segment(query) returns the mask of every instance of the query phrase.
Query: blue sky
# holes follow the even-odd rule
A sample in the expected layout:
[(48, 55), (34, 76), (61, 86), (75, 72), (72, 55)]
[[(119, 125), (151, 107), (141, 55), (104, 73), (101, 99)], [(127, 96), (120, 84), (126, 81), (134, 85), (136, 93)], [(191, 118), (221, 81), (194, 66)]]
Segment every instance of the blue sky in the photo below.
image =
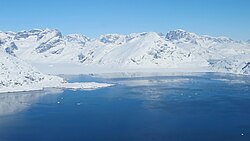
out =
[(223, 35), (239, 40), (243, 40), (250, 39), (250, 0), (0, 0), (0, 30), (5, 31), (13, 31), (26, 30), (36, 28), (55, 28), (60, 30), (63, 34), (76, 33), (84, 34), (91, 37), (95, 37), (105, 33), (116, 33), (125, 34), (135, 32), (153, 31), (166, 33), (170, 30), (178, 29), (182, 29), (200, 34), (207, 34), (215, 36)]

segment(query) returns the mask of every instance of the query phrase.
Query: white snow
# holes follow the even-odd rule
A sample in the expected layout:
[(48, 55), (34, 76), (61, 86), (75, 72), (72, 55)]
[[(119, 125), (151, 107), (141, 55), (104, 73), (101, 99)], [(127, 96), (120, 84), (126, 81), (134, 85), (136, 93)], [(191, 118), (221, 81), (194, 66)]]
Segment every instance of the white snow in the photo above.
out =
[[(12, 32), (0, 32), (0, 49), (24, 60), (38, 67), (51, 65), (47, 68), (41, 71), (48, 73), (79, 74), (94, 72), (109, 72), (146, 71), (182, 71), (192, 72), (195, 71), (201, 71), (205, 72), (210, 71), (243, 74), (250, 74), (248, 67), (244, 68), (244, 64), (248, 64), (250, 56), (250, 47), (249, 43), (242, 41), (236, 41), (227, 37), (213, 37), (206, 35), (201, 36), (194, 33), (187, 32), (180, 29), (169, 32), (165, 34), (152, 32), (134, 33), (127, 35), (111, 34), (101, 35), (98, 39), (89, 38), (83, 35), (76, 34), (72, 34), (64, 36), (58, 30), (48, 29), (43, 30), (35, 29), (36, 30), (24, 31), (16, 33)], [(230, 69), (228, 69), (228, 65), (230, 65)]]
[(248, 54), (246, 55), (238, 55), (229, 57), (225, 59), (223, 59), (219, 61), (214, 64), (212, 64), (212, 69), (213, 69), (220, 72), (229, 72), (235, 74), (243, 74), (250, 75), (250, 58)]
[(101, 83), (69, 83), (67, 82), (62, 78), (56, 76), (46, 75), (42, 73), (35, 68), (31, 66), (23, 61), (11, 55), (4, 52), (0, 51), (0, 93), (12, 92), (27, 91), (42, 90), (45, 88), (53, 88), (80, 89), (93, 89), (111, 86), (111, 84)]
[(65, 83), (60, 86), (60, 88), (71, 89), (78, 89), (91, 90), (99, 88), (108, 87), (113, 86), (113, 84), (102, 83), (90, 82), (86, 82), (84, 83)]

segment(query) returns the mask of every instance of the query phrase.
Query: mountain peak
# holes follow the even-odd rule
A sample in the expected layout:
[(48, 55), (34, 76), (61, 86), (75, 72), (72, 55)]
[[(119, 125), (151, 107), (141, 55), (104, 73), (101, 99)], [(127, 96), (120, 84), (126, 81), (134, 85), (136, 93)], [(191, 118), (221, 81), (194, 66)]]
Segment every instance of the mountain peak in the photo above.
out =
[(91, 39), (86, 36), (78, 34), (68, 34), (70, 35), (66, 35), (65, 38), (68, 42), (69, 42), (84, 43), (88, 41), (91, 41), (89, 40)]
[(99, 39), (102, 43), (109, 44), (115, 44), (120, 45), (122, 44), (130, 41), (137, 38), (146, 38), (150, 39), (162, 36), (162, 35), (159, 34), (155, 32), (143, 32), (139, 33), (132, 33), (127, 35), (115, 34), (109, 34), (101, 35)]
[(120, 44), (122, 41), (123, 43), (123, 41), (125, 37), (125, 35), (117, 34), (103, 34), (105, 35), (101, 35), (99, 39), (102, 43), (108, 44), (112, 43), (116, 44)]
[(148, 39), (148, 40), (153, 39), (160, 38), (163, 36), (159, 33), (155, 32), (148, 32), (144, 34), (140, 34), (144, 36), (141, 37), (144, 37)]
[(43, 29), (41, 33), (44, 34), (53, 34), (55, 36), (62, 37), (62, 34), (59, 30), (55, 29), (50, 29), (46, 28), (44, 31)]
[(179, 40), (181, 39), (190, 40), (194, 38), (196, 38), (199, 36), (193, 33), (187, 32), (185, 30), (181, 29), (176, 29), (178, 30), (171, 31), (167, 33), (166, 38), (166, 39), (171, 40)]
[(173, 31), (180, 32), (187, 32), (183, 29), (177, 29)]
[(206, 35), (204, 35), (200, 37), (204, 38), (203, 39), (212, 41), (218, 43), (230, 43), (234, 41), (234, 40), (228, 37), (223, 36), (215, 37), (210, 36)]
[(37, 36), (40, 40), (44, 35), (48, 35), (56, 37), (56, 36), (61, 37), (62, 37), (62, 35), (60, 31), (56, 29), (51, 29), (45, 28), (47, 29), (34, 29), (26, 31), (24, 31), (26, 30), (22, 31), (16, 33), (15, 38), (16, 40), (29, 38), (31, 36)]

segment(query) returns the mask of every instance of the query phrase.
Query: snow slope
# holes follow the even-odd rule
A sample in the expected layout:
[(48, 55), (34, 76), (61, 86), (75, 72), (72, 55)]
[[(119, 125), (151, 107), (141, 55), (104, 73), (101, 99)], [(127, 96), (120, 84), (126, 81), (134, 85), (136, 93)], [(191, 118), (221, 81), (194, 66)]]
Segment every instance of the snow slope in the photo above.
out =
[(239, 74), (250, 74), (250, 73), (249, 69), (247, 69), (250, 62), (250, 46), (245, 42), (239, 41), (235, 41), (229, 38), (225, 37), (213, 37), (205, 35), (204, 36), (200, 36), (193, 33), (189, 33), (185, 31), (181, 30), (175, 30), (177, 31), (173, 31), (169, 32), (166, 36), (166, 40), (167, 39), (171, 41), (177, 46), (190, 51), (195, 56), (200, 56), (205, 59), (209, 63), (209, 67), (214, 71), (219, 72), (225, 72)]
[(21, 60), (15, 57), (2, 51), (0, 51), (0, 93), (9, 92), (26, 91), (37, 90), (41, 90), (44, 88), (59, 88), (80, 89), (92, 89), (104, 87), (111, 86), (110, 84), (90, 83), (68, 83), (61, 78), (56, 76), (46, 75), (42, 73), (33, 67)]
[(32, 90), (38, 90), (43, 88), (44, 87), (56, 87), (60, 84), (65, 82), (62, 78), (54, 76), (45, 75), (40, 72), (31, 66), (19, 59), (15, 57), (1, 51), (0, 52), (0, 92), (18, 91), (23, 90), (21, 91)]
[(243, 74), (250, 75), (250, 59), (249, 54), (245, 54), (247, 55), (239, 55), (228, 57), (224, 59), (220, 60), (217, 62), (213, 64), (212, 63), (212, 68), (217, 71), (220, 72), (228, 72), (236, 74)]
[[(104, 68), (112, 70), (117, 69), (125, 71), (131, 69), (137, 70), (142, 69), (172, 69), (193, 70), (199, 68), (207, 68), (213, 71), (226, 72), (244, 74), (249, 74), (249, 70), (245, 68), (244, 64), (249, 64), (250, 46), (247, 42), (239, 41), (235, 41), (226, 37), (220, 37), (202, 36), (182, 30), (177, 30), (171, 31), (165, 34), (152, 32), (139, 33), (135, 33), (127, 35), (111, 34), (102, 35), (97, 39), (92, 39), (85, 36), (84, 35), (74, 34), (63, 36), (60, 31), (52, 29), (46, 29), (44, 30), (38, 29), (27, 31), (22, 31), (17, 33), (11, 32), (0, 32), (0, 49), (14, 56), (16, 56), (26, 61), (33, 63), (75, 64), (80, 65), (84, 68)], [(242, 69), (245, 71), (238, 71)]]

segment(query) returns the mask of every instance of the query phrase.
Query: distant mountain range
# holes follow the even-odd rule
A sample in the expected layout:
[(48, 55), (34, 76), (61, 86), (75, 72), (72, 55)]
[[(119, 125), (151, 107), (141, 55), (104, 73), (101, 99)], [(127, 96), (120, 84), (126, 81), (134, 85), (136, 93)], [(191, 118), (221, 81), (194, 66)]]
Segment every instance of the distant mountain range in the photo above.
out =
[(164, 69), (168, 69), (172, 68), (177, 69), (184, 69), (207, 68), (212, 71), (221, 72), (226, 72), (240, 74), (250, 74), (250, 41), (238, 41), (225, 37), (213, 37), (205, 35), (201, 36), (194, 33), (187, 32), (179, 29), (165, 33), (148, 32), (140, 33), (133, 33), (128, 35), (110, 34), (101, 35), (99, 38), (95, 39), (84, 36), (85, 35), (73, 34), (63, 36), (60, 31), (52, 29), (33, 29), (35, 30), (16, 32), (0, 32), (0, 49), (9, 54), (28, 62), (45, 63), (67, 63), (76, 64), (84, 66), (100, 66), (108, 68), (120, 68), (124, 70), (132, 68), (137, 69), (148, 68), (155, 69), (159, 68)]

